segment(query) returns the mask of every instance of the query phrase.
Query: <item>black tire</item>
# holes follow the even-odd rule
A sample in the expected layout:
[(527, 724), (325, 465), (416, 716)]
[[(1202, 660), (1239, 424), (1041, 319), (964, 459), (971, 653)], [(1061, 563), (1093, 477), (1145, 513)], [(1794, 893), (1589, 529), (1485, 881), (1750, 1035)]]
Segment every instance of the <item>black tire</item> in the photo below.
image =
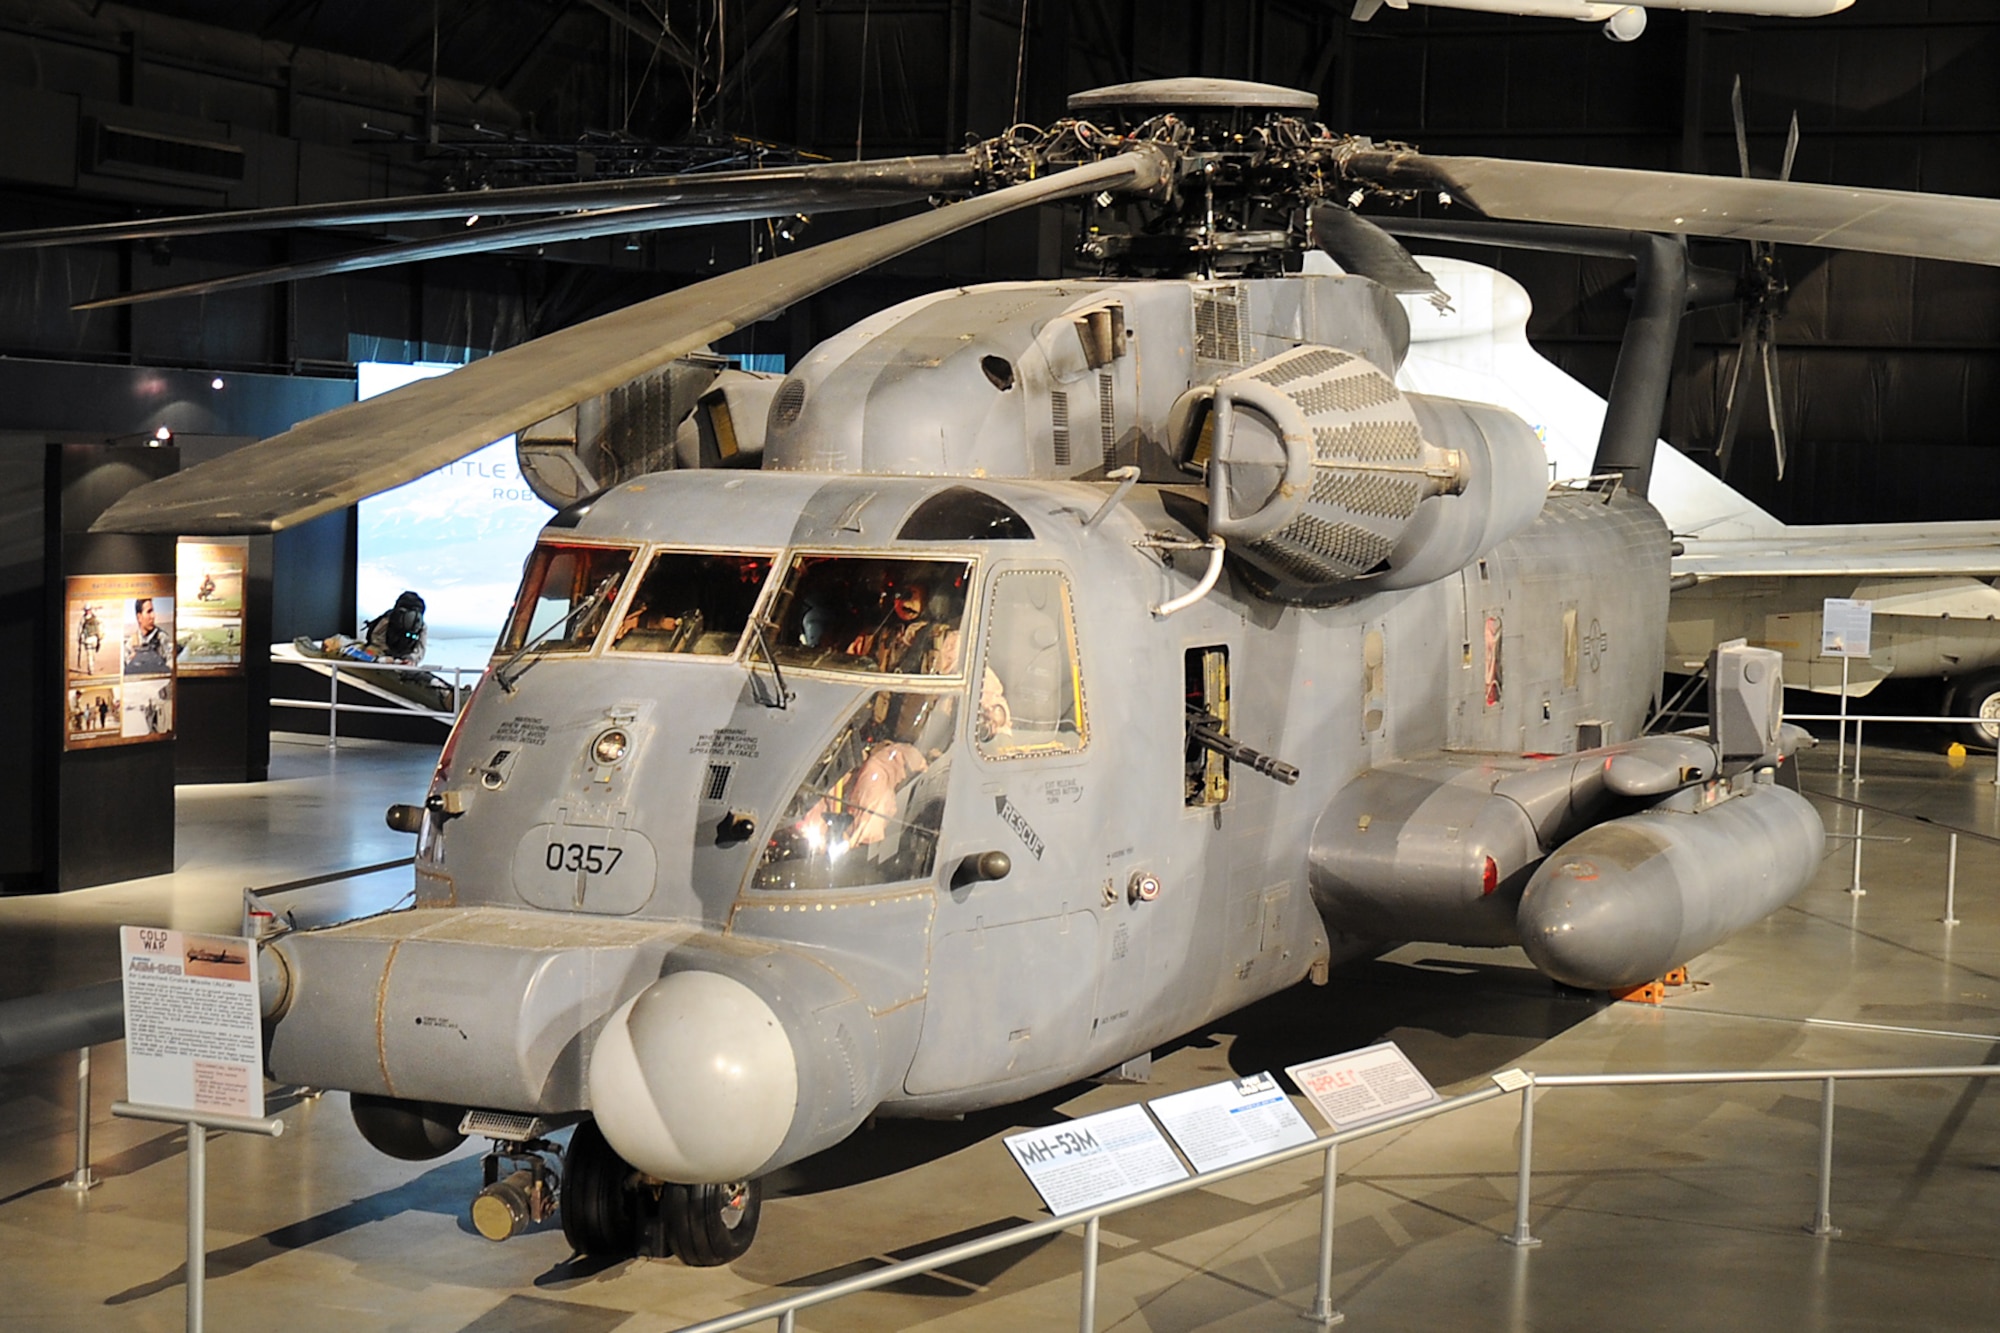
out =
[(718, 1185), (691, 1185), (669, 1184), (664, 1187), (661, 1204), (674, 1253), (689, 1267), (707, 1267), (728, 1264), (746, 1253), (753, 1241), (761, 1215), (761, 1185), (757, 1180)]
[(619, 1260), (634, 1255), (636, 1248), (636, 1213), (631, 1168), (614, 1152), (592, 1119), (577, 1124), (565, 1156), (559, 1208), (565, 1237), (577, 1253)]
[(1950, 729), (1955, 738), (1970, 747), (1992, 750), (2000, 743), (2000, 671), (1991, 671), (1972, 676), (1957, 684), (1952, 691), (1951, 713), (1969, 720)]

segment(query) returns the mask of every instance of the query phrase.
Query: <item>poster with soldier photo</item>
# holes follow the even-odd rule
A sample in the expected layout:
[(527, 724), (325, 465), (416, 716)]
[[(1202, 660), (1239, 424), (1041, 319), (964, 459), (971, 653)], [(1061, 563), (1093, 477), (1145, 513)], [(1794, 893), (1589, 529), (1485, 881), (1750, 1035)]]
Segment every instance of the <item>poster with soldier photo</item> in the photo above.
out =
[(247, 539), (179, 539), (177, 575), (178, 624), (175, 641), (178, 652), (176, 671), (181, 676), (239, 676), (243, 669), (244, 580), (248, 551)]
[(79, 575), (66, 581), (63, 707), (65, 750), (171, 739), (173, 734), (176, 645), (174, 632), (175, 588), (172, 575)]

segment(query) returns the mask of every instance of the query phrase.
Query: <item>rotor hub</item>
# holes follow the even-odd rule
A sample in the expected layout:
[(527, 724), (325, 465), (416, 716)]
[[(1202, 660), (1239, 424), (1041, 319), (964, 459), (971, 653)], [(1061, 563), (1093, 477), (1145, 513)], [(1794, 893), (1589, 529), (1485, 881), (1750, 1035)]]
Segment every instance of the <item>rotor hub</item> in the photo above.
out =
[(1078, 93), (1069, 99), (1071, 116), (1044, 129), (1023, 125), (973, 148), (992, 183), (1011, 183), (1143, 147), (1154, 148), (1166, 161), (1165, 181), (1157, 186), (1086, 198), (1077, 249), (1081, 262), (1109, 276), (1265, 276), (1279, 272), (1310, 243), (1309, 213), (1317, 205), (1351, 206), (1360, 193), (1403, 193), (1349, 178), (1343, 166), (1354, 153), (1377, 146), (1363, 137), (1338, 135), (1310, 117), (1318, 102), (1311, 92), (1246, 81), (1190, 78), (1142, 81)]

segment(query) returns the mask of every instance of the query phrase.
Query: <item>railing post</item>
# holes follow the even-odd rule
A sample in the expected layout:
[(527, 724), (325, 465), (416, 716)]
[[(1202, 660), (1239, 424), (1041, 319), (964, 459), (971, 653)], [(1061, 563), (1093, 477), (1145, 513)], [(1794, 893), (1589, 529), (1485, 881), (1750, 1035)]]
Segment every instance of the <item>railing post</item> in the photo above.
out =
[(1086, 1222), (1084, 1238), (1085, 1251), (1082, 1273), (1079, 1310), (1079, 1333), (1094, 1333), (1099, 1239), (1099, 1219), (1094, 1215)]
[(188, 1333), (200, 1333), (203, 1328), (205, 1268), (205, 1173), (206, 1127), (191, 1120), (187, 1125), (187, 1243), (185, 1280), (186, 1300), (185, 1326)]
[(1333, 1307), (1331, 1294), (1332, 1278), (1332, 1249), (1335, 1213), (1335, 1194), (1337, 1175), (1337, 1145), (1329, 1144), (1324, 1155), (1318, 1262), (1318, 1283), (1315, 1301), (1303, 1317), (1324, 1327), (1331, 1327), (1344, 1321), (1344, 1315)]
[(1830, 1223), (1830, 1209), (1835, 1086), (1836, 1078), (1828, 1077), (1823, 1080), (1820, 1126), (1817, 1208), (1809, 1232), (1815, 1236), (1826, 1238), (1839, 1237), (1841, 1231)]
[(329, 684), (328, 732), (327, 749), (337, 749), (338, 684), (339, 662), (335, 660), (330, 663)]
[(1854, 744), (1853, 785), (1858, 787), (1862, 782), (1861, 768), (1862, 764), (1865, 717), (1856, 716), (1854, 720), (1855, 735)]
[(1857, 897), (1866, 895), (1866, 890), (1861, 887), (1861, 867), (1863, 834), (1865, 819), (1865, 809), (1857, 805), (1855, 809), (1855, 821), (1853, 843), (1851, 882), (1847, 892), (1851, 895)]
[(76, 1080), (78, 1101), (75, 1164), (72, 1177), (62, 1185), (63, 1189), (82, 1193), (94, 1188), (99, 1182), (89, 1168), (90, 1153), (91, 1055), (90, 1046), (79, 1048)]
[(1958, 834), (1954, 832), (1950, 834), (1949, 845), (1946, 910), (1941, 922), (1949, 927), (1960, 923), (1955, 914), (1955, 884), (1958, 853)]
[(1845, 774), (1845, 767), (1848, 713), (1849, 658), (1843, 655), (1838, 732), (1836, 786)]
[(777, 1328), (777, 1333), (794, 1333), (795, 1322), (794, 1318), (796, 1311), (792, 1309), (788, 1309), (779, 1316)]
[(1519, 1129), (1520, 1145), (1517, 1173), (1517, 1204), (1513, 1233), (1502, 1238), (1506, 1243), (1522, 1248), (1538, 1247), (1542, 1242), (1531, 1234), (1529, 1223), (1533, 1142), (1533, 1114), (1535, 1083), (1531, 1072), (1527, 1082), (1521, 1089), (1521, 1104)]

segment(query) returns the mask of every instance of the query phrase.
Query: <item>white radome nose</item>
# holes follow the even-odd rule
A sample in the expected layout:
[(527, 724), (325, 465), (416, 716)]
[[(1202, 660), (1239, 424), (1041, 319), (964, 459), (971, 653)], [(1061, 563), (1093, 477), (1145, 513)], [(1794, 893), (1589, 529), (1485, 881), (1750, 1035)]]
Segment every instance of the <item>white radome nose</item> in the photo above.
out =
[(692, 970), (662, 978), (619, 1009), (608, 1019), (591, 1059), (589, 1082), (593, 1113), (608, 1143), (632, 1166), (659, 1179), (683, 1183), (715, 1183), (748, 1178), (779, 1149), (792, 1125), (798, 1099), (798, 1071), (792, 1045), (781, 1020), (759, 996), (737, 980), (715, 973)]

